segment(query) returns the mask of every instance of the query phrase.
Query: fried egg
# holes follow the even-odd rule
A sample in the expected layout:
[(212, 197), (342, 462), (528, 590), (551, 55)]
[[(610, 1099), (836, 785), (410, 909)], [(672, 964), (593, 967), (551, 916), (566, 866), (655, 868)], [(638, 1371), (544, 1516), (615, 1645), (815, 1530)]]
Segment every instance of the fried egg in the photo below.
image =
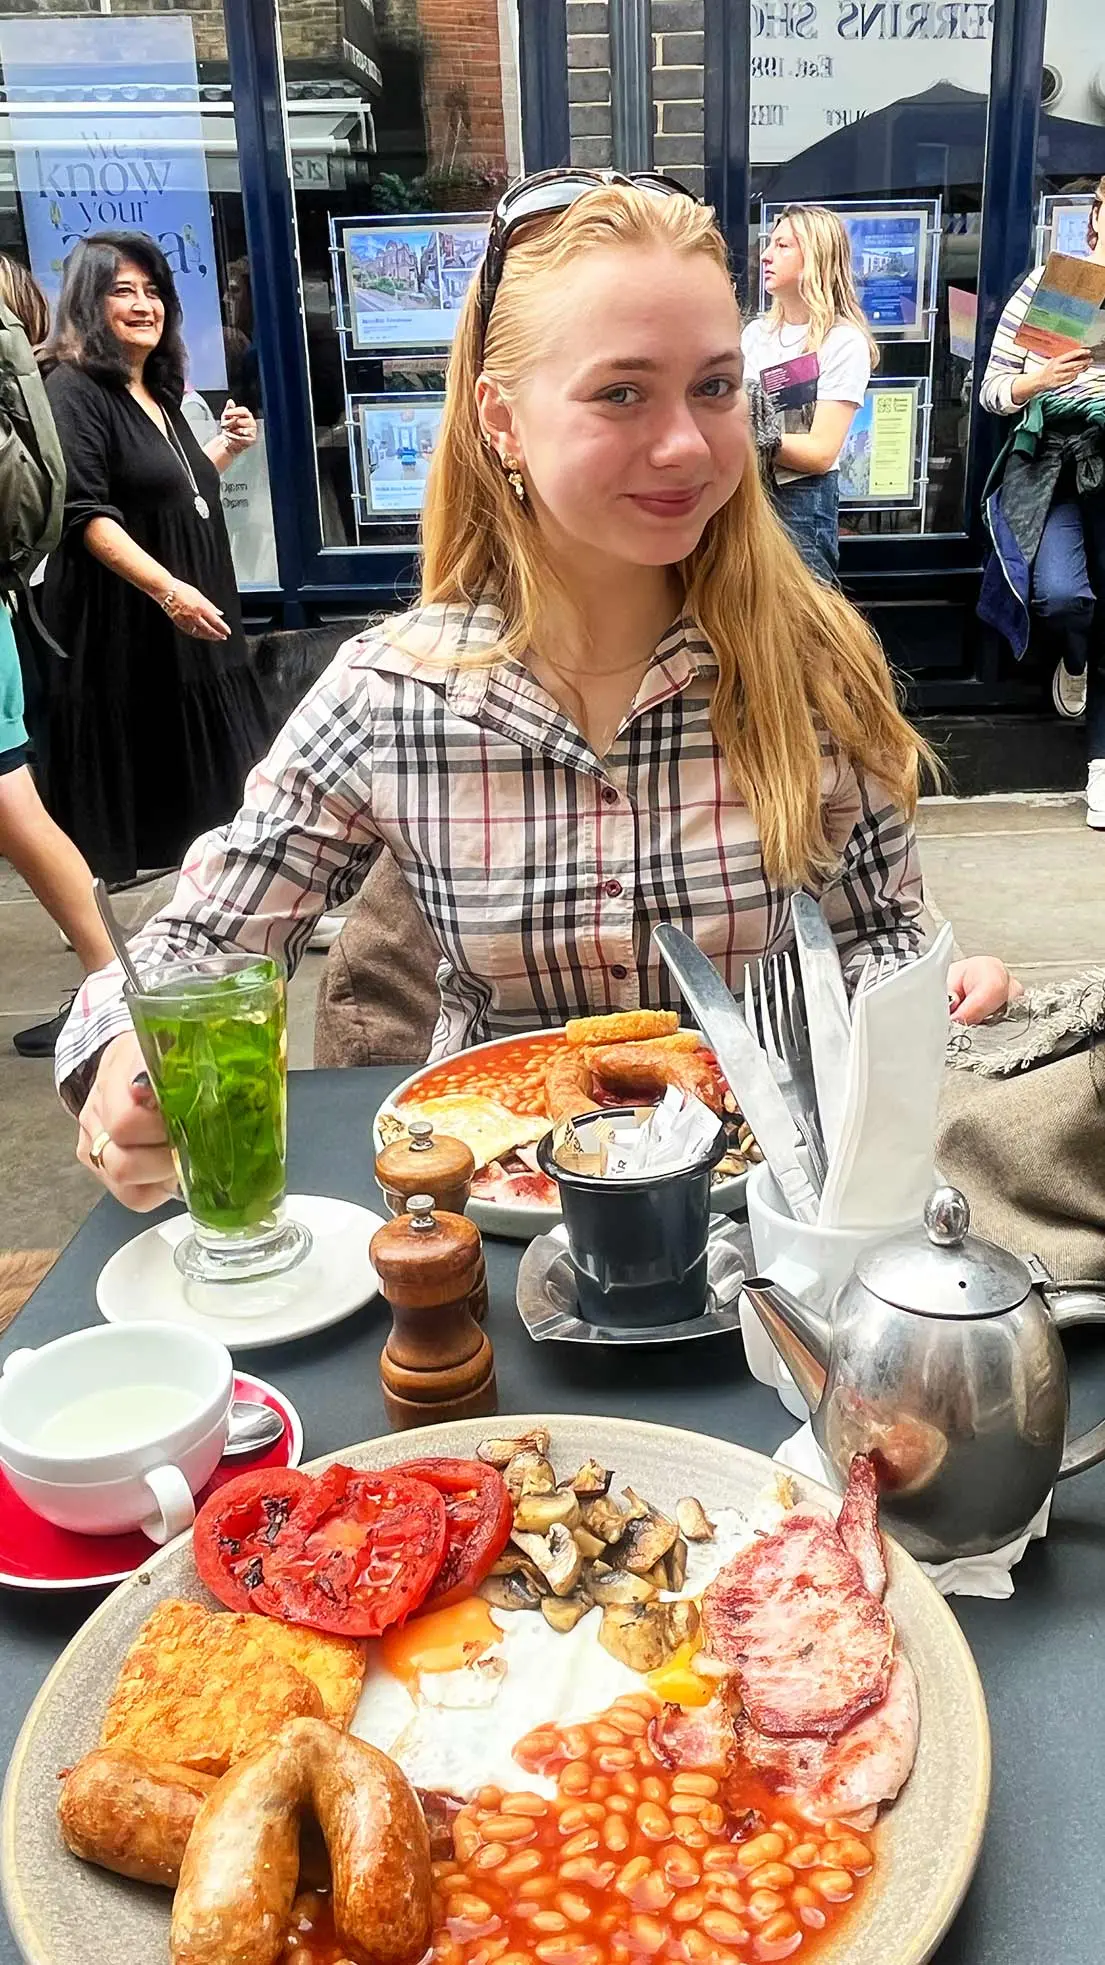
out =
[(499, 1102), (476, 1094), (451, 1093), (401, 1105), (401, 1115), (404, 1126), (413, 1118), (432, 1120), (436, 1132), (461, 1140), (472, 1151), (478, 1171), (518, 1148), (538, 1141), (549, 1131), (550, 1121), (546, 1118), (516, 1114)]
[[(415, 1786), (436, 1789), (467, 1799), (485, 1784), (555, 1794), (555, 1779), (522, 1772), (512, 1753), (514, 1745), (540, 1724), (571, 1724), (602, 1712), (623, 1694), (649, 1689), (649, 1681), (613, 1657), (599, 1643), (600, 1610), (590, 1610), (569, 1633), (554, 1632), (539, 1612), (502, 1612), (475, 1596), (416, 1618), (371, 1644), (361, 1697), (349, 1729), (393, 1758)], [(718, 1510), (714, 1538), (689, 1546), (687, 1578), (680, 1596), (697, 1597), (761, 1522), (732, 1510)], [(688, 1671), (691, 1653), (678, 1663)], [(652, 1687), (663, 1699), (664, 1685)]]

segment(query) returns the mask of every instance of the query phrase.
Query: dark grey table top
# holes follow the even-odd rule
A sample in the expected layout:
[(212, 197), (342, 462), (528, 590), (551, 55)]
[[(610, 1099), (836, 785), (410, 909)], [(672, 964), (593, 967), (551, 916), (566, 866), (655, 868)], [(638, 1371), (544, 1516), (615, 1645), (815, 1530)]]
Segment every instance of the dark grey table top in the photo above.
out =
[[(1105, 1469), (1104, 1465), (1059, 1489), (1047, 1541), (1033, 1544), (1016, 1573), (1016, 1595), (1009, 1601), (951, 1600), (981, 1670), (993, 1728), (995, 1786), (981, 1866), (960, 1916), (937, 1956), (940, 1965), (1100, 1965), (1105, 1952), (1105, 1872), (1097, 1807), (1105, 1742)], [(625, 1352), (531, 1342), (512, 1309), (519, 1245), (490, 1240), (486, 1245), (501, 1410), (613, 1414), (687, 1427), (770, 1453), (793, 1424), (774, 1398), (749, 1378), (737, 1336)], [(249, 1354), (244, 1362), (286, 1390), (303, 1416), (307, 1457), (387, 1431), (376, 1368), (388, 1315), (377, 1302), (336, 1327), (299, 1342)], [(336, 1195), (380, 1208), (371, 1173), (370, 1119), (399, 1072), (350, 1070), (292, 1074), (289, 1183), (294, 1190)], [(53, 1662), (98, 1599), (83, 1593), (55, 1598), (0, 1590), (0, 1657), (3, 1667), (0, 1760), (5, 1765), (27, 1708)], [(106, 1258), (137, 1231), (135, 1218), (106, 1197), (74, 1238), (0, 1347), (36, 1344), (96, 1321), (95, 1280)], [(1070, 1344), (1075, 1419), (1081, 1425), (1105, 1410), (1105, 1334), (1076, 1334)], [(0, 1919), (0, 1965), (18, 1965), (19, 1953)]]

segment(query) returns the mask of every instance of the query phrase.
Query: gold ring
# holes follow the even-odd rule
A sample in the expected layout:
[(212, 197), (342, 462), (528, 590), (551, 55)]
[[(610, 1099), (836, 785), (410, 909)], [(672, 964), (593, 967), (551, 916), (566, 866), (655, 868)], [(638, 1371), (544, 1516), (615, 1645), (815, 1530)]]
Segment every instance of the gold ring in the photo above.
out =
[(92, 1141), (89, 1151), (89, 1159), (92, 1166), (98, 1171), (103, 1171), (103, 1155), (106, 1148), (111, 1142), (111, 1136), (108, 1130), (101, 1130)]

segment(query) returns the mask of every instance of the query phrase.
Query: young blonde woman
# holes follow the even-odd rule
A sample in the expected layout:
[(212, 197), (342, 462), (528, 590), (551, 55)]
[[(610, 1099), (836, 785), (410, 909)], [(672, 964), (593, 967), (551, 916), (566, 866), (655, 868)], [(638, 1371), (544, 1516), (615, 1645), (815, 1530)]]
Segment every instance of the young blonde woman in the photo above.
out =
[(749, 323), (741, 337), (748, 378), (754, 380), (802, 355), (817, 355), (816, 402), (785, 410), (785, 433), (774, 461), (773, 499), (807, 565), (824, 578), (835, 579), (839, 561), (838, 529), (839, 495), (836, 465), (857, 408), (862, 404), (879, 352), (862, 314), (854, 284), (848, 233), (837, 214), (822, 207), (791, 205), (778, 218), (763, 256), (764, 285), (772, 301), (768, 314)]
[[(302, 953), (315, 915), (354, 893), (385, 842), (421, 908), (442, 956), (435, 1056), (584, 1011), (675, 1004), (675, 990), (650, 941), (659, 920), (680, 923), (737, 984), (747, 959), (789, 942), (789, 892), (802, 885), (821, 896), (851, 977), (871, 952), (906, 959), (920, 944), (920, 882), (911, 825), (921, 746), (898, 710), (883, 654), (851, 606), (806, 573), (763, 493), (751, 454), (741, 382), (740, 324), (723, 243), (709, 211), (664, 180), (606, 183), (573, 171), (522, 181), (499, 204), (484, 264), (459, 318), (440, 439), (427, 488), (421, 604), (348, 642), (250, 778), (239, 818), (194, 846), (171, 904), (133, 946), (143, 969), (216, 948)], [(128, 1206), (152, 1208), (172, 1190), (173, 1170), (113, 969), (86, 986), (58, 1052), (59, 1085), (80, 1120), (80, 1156)], [(1008, 974), (984, 957), (961, 967), (953, 983), (962, 1017), (984, 1016), (1007, 998)]]

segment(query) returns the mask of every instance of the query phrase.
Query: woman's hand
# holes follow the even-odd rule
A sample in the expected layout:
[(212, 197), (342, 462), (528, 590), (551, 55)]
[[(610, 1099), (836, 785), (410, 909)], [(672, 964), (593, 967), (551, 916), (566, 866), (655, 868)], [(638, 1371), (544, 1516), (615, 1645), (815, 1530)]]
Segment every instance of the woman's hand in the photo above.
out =
[(230, 630), (220, 609), (195, 587), (185, 582), (174, 581), (168, 595), (162, 604), (172, 623), (181, 632), (193, 637), (213, 641), (224, 641), (230, 638)]
[(256, 420), (247, 408), (237, 405), (229, 398), (220, 416), (220, 436), (235, 451), (247, 448), (256, 442), (258, 432)]
[[(78, 1158), (125, 1207), (145, 1213), (178, 1196), (177, 1178), (164, 1123), (151, 1090), (137, 1038), (127, 1033), (109, 1043), (101, 1056), (95, 1080), (79, 1117)], [(109, 1135), (98, 1156), (102, 1165), (92, 1164), (91, 1148), (105, 1134)]]
[(1023, 993), (1022, 987), (997, 957), (979, 956), (951, 964), (948, 975), (948, 994), (952, 1020), (962, 1024), (975, 1024), (983, 1021)]

